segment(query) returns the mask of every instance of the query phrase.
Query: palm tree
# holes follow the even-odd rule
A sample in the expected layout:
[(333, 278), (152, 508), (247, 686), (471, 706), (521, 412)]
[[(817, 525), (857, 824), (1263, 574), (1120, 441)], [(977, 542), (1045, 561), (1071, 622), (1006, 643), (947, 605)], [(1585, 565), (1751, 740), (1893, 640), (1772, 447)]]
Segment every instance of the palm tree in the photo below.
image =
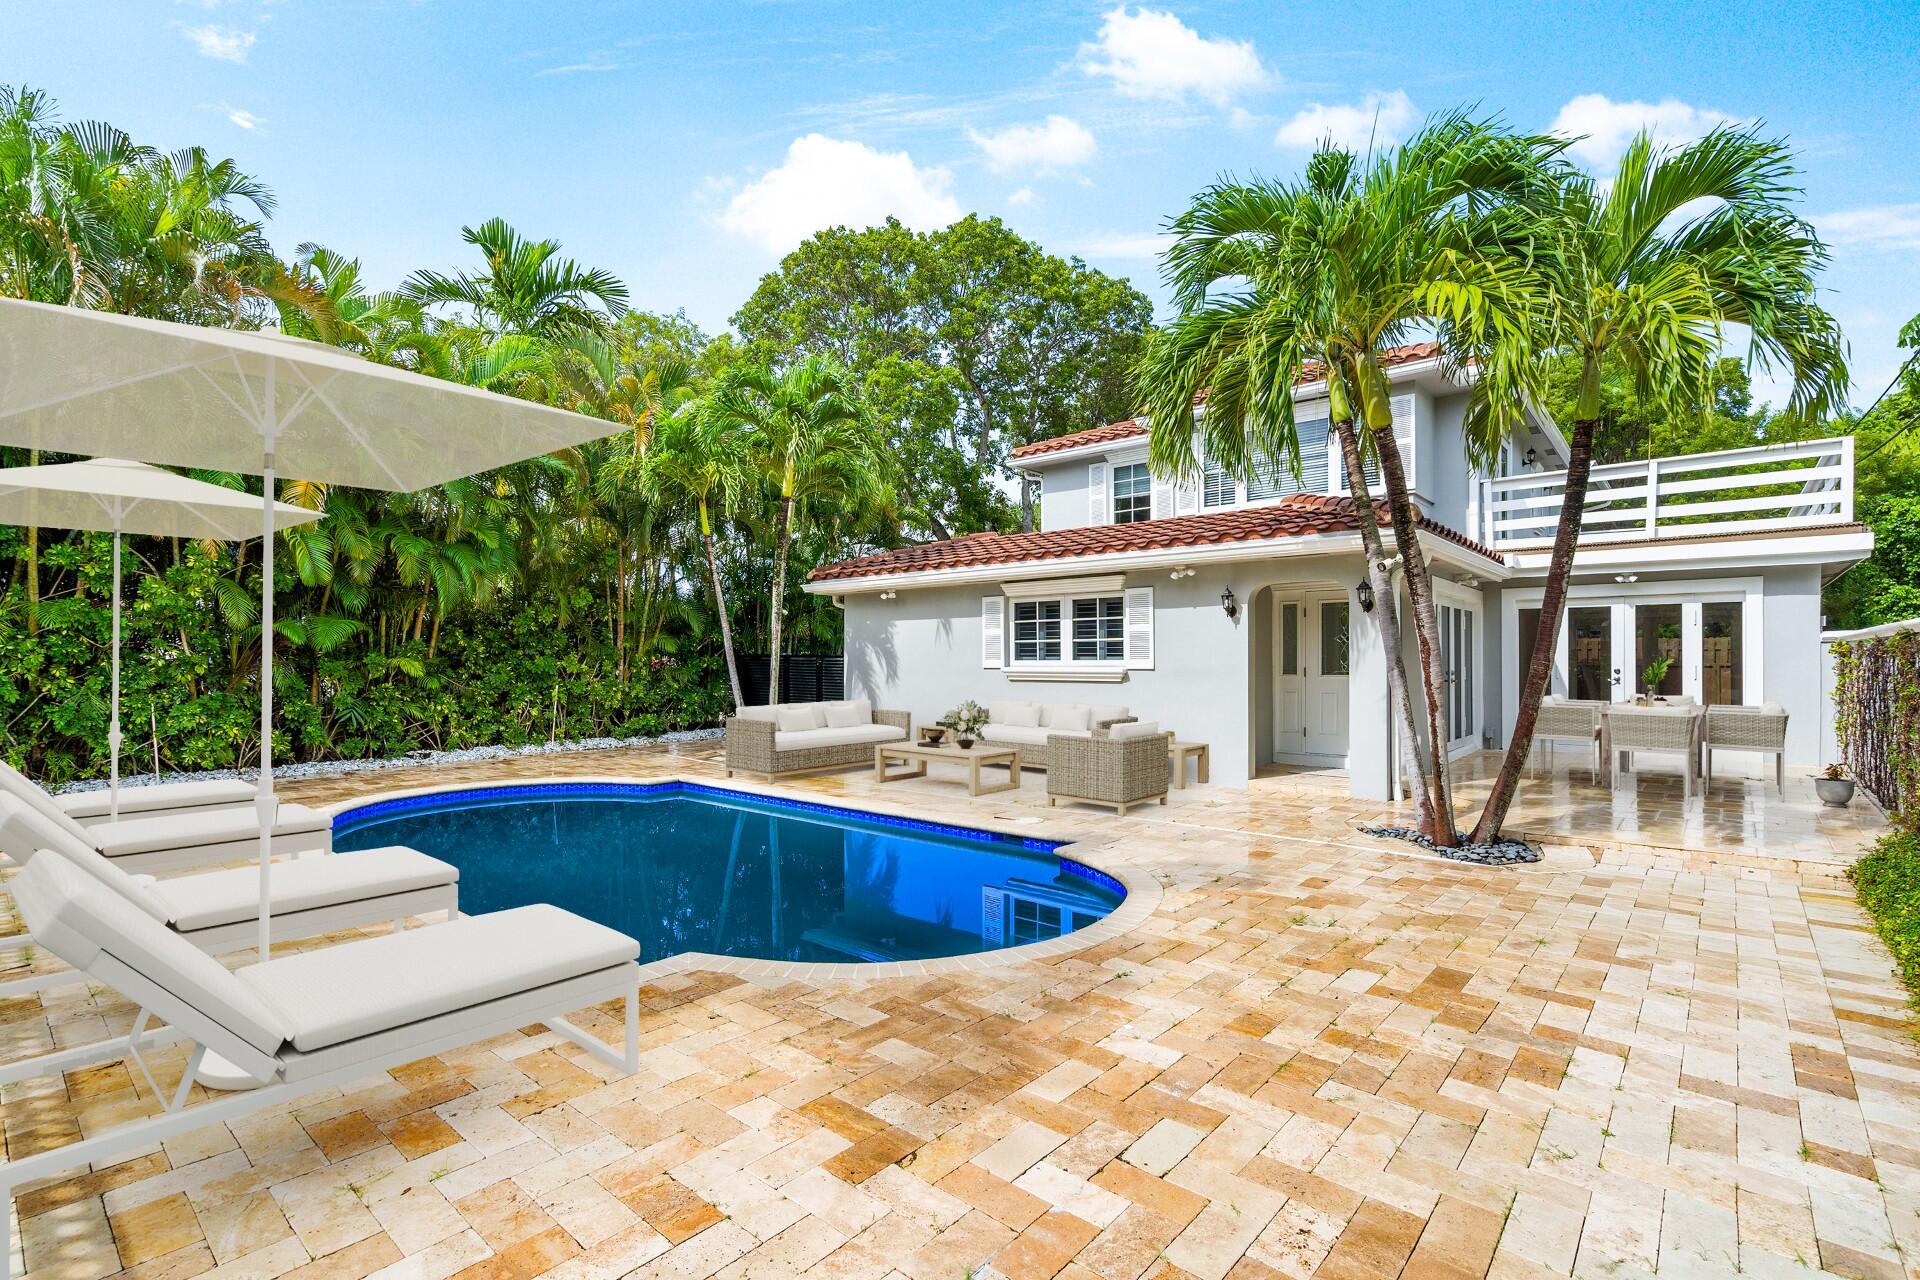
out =
[(713, 507), (716, 502), (724, 509), (733, 505), (747, 477), (747, 463), (740, 434), (727, 429), (719, 417), (700, 406), (689, 406), (660, 420), (643, 464), (642, 483), (650, 494), (692, 501), (697, 508), (698, 526), (706, 557), (731, 690), (736, 709), (744, 705), (726, 600), (713, 535)]
[[(1512, 799), (1550, 675), (1589, 478), (1594, 436), (1600, 424), (1602, 374), (1610, 358), (1630, 372), (1644, 404), (1675, 414), (1704, 401), (1726, 324), (1747, 326), (1751, 358), (1764, 367), (1783, 363), (1795, 376), (1788, 412), (1809, 418), (1839, 408), (1848, 383), (1843, 343), (1834, 320), (1816, 301), (1817, 274), (1828, 254), (1811, 226), (1790, 211), (1792, 157), (1781, 142), (1764, 140), (1752, 129), (1721, 128), (1689, 146), (1658, 150), (1644, 131), (1628, 147), (1610, 184), (1570, 173), (1557, 186), (1551, 206), (1521, 230), (1538, 249), (1528, 273), (1549, 321), (1533, 353), (1535, 367), (1553, 352), (1577, 357), (1581, 369), (1564, 488), (1536, 635), (1506, 756), (1472, 836), (1476, 841), (1497, 836)], [(1478, 387), (1467, 423), (1485, 451), (1497, 446), (1512, 421), (1512, 408), (1493, 386)], [(1695, 201), (1712, 201), (1706, 212), (1691, 213)]]
[(849, 373), (839, 364), (821, 357), (809, 357), (779, 373), (754, 365), (735, 366), (720, 378), (707, 403), (718, 430), (743, 433), (748, 457), (773, 490), (776, 500), (773, 535), (775, 562), (770, 597), (770, 702), (779, 700), (782, 640), (788, 562), (796, 517), (806, 519), (809, 507), (842, 505), (858, 508), (883, 502), (885, 488), (872, 438), (869, 416)]
[(607, 270), (584, 268), (572, 260), (558, 257), (561, 246), (556, 240), (526, 240), (502, 218), (492, 218), (478, 227), (462, 227), (462, 238), (484, 254), (487, 268), (479, 274), (416, 271), (401, 287), (401, 293), (428, 305), (449, 304), (468, 308), (476, 324), (491, 336), (518, 334), (551, 338), (578, 331), (600, 332), (625, 312), (628, 292), (624, 283)]
[[(1204, 192), (1174, 222), (1166, 274), (1182, 314), (1152, 347), (1138, 374), (1138, 390), (1152, 420), (1151, 450), (1157, 469), (1188, 473), (1196, 466), (1193, 403), (1206, 392), (1200, 423), (1208, 456), (1236, 473), (1284, 462), (1300, 474), (1293, 396), (1298, 382), (1323, 377), (1376, 603), (1403, 772), (1413, 781), (1421, 829), (1439, 844), (1454, 843), (1432, 590), (1398, 448), (1380, 353), (1429, 325), (1456, 321), (1478, 332), (1498, 332), (1527, 322), (1513, 310), (1503, 278), (1483, 270), (1478, 250), (1488, 209), (1532, 191), (1555, 144), (1453, 114), (1432, 121), (1403, 147), (1363, 161), (1329, 146), (1310, 158), (1303, 182), (1222, 182)], [(1417, 733), (1400, 646), (1394, 570), (1403, 569), (1421, 655), (1428, 729), (1425, 747)], [(1395, 556), (1387, 555), (1365, 463), (1377, 458), (1395, 531)]]

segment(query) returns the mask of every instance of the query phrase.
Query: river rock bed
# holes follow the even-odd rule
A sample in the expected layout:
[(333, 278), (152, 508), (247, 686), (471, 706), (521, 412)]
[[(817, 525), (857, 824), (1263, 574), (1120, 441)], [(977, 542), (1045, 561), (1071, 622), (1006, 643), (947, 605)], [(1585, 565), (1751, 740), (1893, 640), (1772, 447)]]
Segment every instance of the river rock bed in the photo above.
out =
[(1467, 843), (1451, 848), (1438, 847), (1429, 837), (1413, 828), (1393, 826), (1367, 826), (1360, 828), (1365, 834), (1412, 843), (1427, 851), (1448, 859), (1480, 865), (1497, 866), (1540, 862), (1543, 856), (1538, 849), (1522, 841), (1507, 839), (1475, 844)]

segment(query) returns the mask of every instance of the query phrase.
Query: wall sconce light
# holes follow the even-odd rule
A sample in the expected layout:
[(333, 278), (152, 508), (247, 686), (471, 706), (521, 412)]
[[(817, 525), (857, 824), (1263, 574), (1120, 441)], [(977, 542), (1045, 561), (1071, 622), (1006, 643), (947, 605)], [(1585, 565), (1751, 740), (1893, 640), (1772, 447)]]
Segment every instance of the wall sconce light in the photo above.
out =
[(1238, 611), (1238, 602), (1230, 586), (1223, 589), (1220, 599), (1223, 610), (1230, 620), (1237, 619)]
[(1374, 590), (1370, 581), (1363, 579), (1358, 584), (1356, 588), (1356, 595), (1361, 610), (1365, 613), (1371, 613), (1374, 609), (1376, 600)]
[(1534, 448), (1529, 448), (1524, 456), (1524, 464), (1529, 467), (1535, 466), (1537, 459), (1537, 452)]

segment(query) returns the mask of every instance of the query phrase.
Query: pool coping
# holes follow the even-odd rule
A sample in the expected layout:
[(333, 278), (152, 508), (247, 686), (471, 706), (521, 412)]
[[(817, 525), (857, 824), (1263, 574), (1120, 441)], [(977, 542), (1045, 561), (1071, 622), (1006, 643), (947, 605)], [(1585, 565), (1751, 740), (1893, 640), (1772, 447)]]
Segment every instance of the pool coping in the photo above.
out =
[[(984, 972), (1032, 961), (1048, 961), (1104, 943), (1133, 930), (1159, 909), (1164, 889), (1156, 878), (1121, 871), (1067, 851), (1084, 842), (1062, 839), (1054, 851), (1116, 880), (1126, 890), (1126, 897), (1100, 921), (1062, 937), (988, 951), (922, 960), (847, 963), (779, 961), (688, 951), (638, 965), (641, 983), (698, 970), (720, 973), (755, 981), (858, 982)], [(735, 792), (746, 797), (787, 801), (849, 814), (901, 819), (960, 830), (969, 829), (1022, 841), (1054, 839), (1031, 830), (1015, 830), (1012, 823), (956, 822), (917, 814), (896, 805), (859, 804), (734, 777), (719, 783), (708, 777), (675, 772), (639, 778), (602, 774), (561, 775), (523, 781), (447, 782), (370, 793), (315, 807), (331, 821), (346, 812), (406, 798), (484, 790), (532, 789), (573, 784), (634, 786), (655, 786), (680, 783), (710, 791)]]

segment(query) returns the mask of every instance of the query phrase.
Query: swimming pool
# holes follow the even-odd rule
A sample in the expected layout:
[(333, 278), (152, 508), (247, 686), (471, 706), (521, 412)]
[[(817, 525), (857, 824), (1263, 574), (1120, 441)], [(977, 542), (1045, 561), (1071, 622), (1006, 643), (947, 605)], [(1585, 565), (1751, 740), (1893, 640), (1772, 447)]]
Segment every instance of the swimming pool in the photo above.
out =
[(470, 914), (547, 901), (627, 933), (641, 941), (643, 961), (689, 951), (786, 961), (875, 962), (970, 954), (1061, 936), (1101, 919), (1125, 897), (1124, 887), (1111, 876), (1058, 854), (1059, 843), (760, 796), (694, 783), (569, 783), (505, 786), (398, 798), (349, 809), (334, 818), (334, 847), (341, 851), (395, 844), (408, 845), (459, 867), (461, 908)]

